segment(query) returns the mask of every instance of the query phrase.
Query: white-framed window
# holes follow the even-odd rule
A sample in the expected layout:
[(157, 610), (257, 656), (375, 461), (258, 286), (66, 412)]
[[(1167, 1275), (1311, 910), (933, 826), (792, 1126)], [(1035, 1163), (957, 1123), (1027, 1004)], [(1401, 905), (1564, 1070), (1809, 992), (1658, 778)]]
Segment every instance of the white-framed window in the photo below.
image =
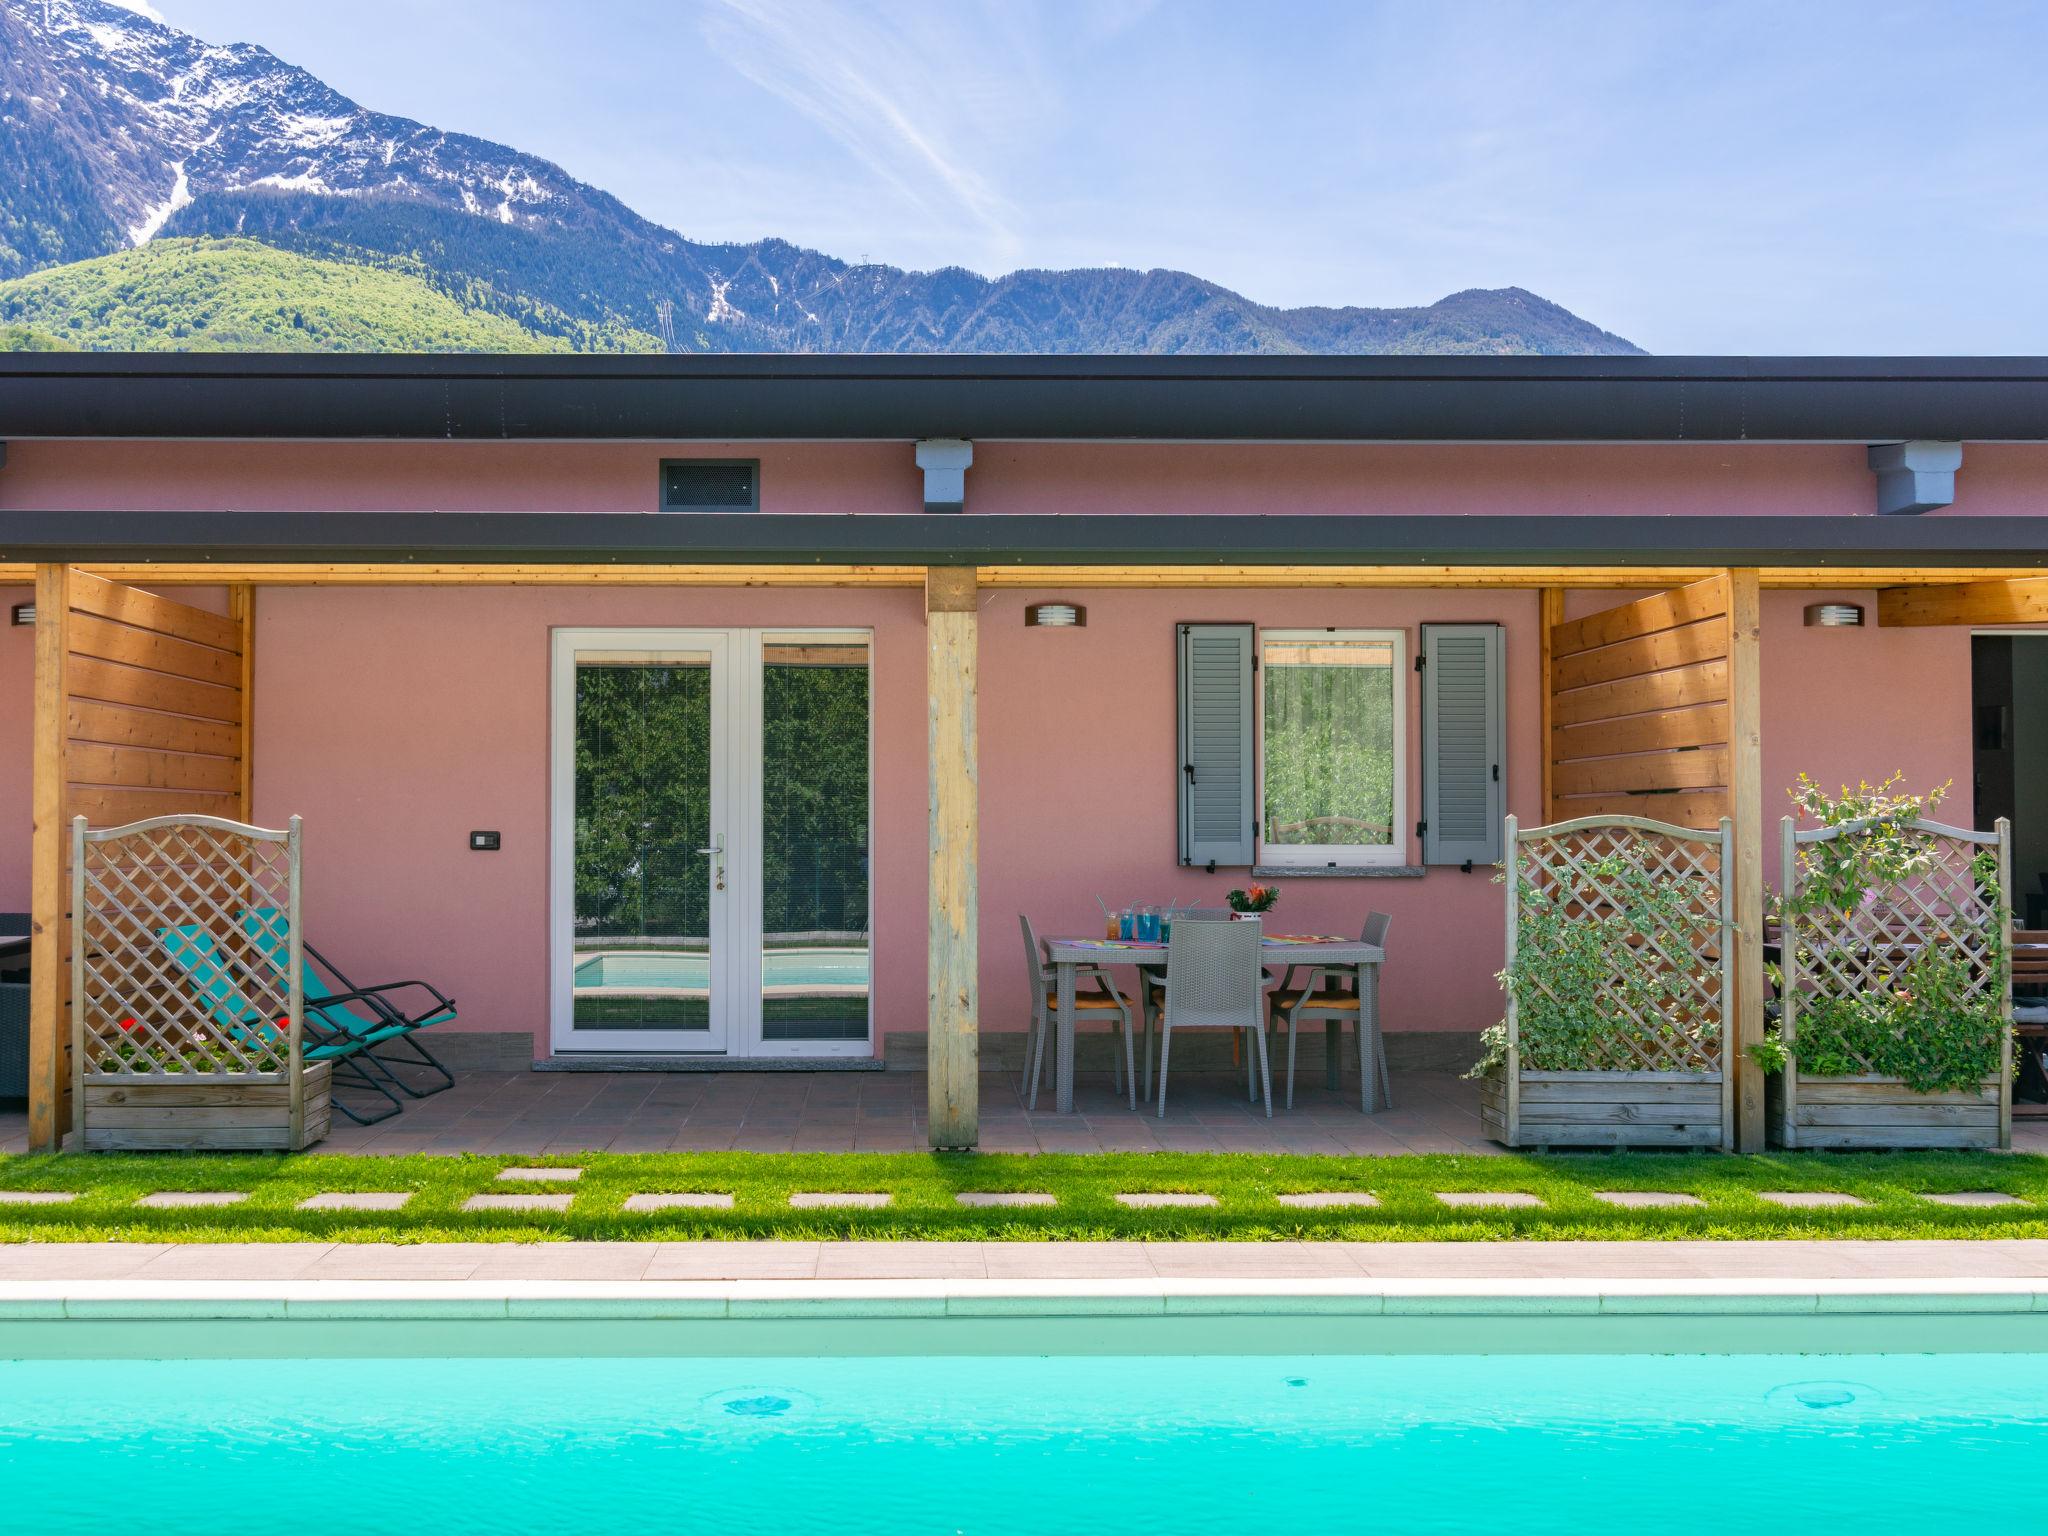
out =
[(1258, 704), (1259, 862), (1270, 866), (1353, 867), (1406, 863), (1407, 744), (1406, 633), (1401, 630), (1339, 629), (1261, 629), (1258, 634)]

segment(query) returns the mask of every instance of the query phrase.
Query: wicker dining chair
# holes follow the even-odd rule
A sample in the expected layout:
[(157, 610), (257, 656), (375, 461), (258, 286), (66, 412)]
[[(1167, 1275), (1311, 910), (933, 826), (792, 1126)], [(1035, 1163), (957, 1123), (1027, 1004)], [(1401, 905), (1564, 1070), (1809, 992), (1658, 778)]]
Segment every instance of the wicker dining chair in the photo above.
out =
[[(1373, 1113), (1373, 1087), (1376, 1082), (1384, 1108), (1393, 1107), (1377, 1004), (1377, 966), (1359, 967), (1359, 983), (1349, 986), (1352, 972), (1348, 966), (1333, 972), (1317, 966), (1290, 966), (1269, 1000), (1271, 1027), (1276, 1031), (1284, 1022), (1287, 1033), (1286, 1104), (1293, 1108), (1298, 1025), (1316, 1020), (1326, 1024), (1326, 1048), (1334, 1057), (1341, 1049), (1343, 1022), (1352, 1021), (1356, 1028), (1360, 1056), (1362, 1112)], [(1360, 941), (1384, 949), (1391, 920), (1391, 915), (1375, 911), (1365, 919)], [(1306, 970), (1309, 975), (1297, 986), (1295, 971)]]
[[(1019, 917), (1027, 958), (1027, 975), (1032, 981), (1033, 999), (1025, 1050), (1028, 1093), (1027, 1107), (1034, 1110), (1043, 1076), (1047, 1037), (1055, 1027), (1057, 1008), (1057, 968), (1049, 964), (1027, 914)], [(1099, 966), (1077, 967), (1075, 1005), (1077, 1026), (1083, 1016), (1114, 1011), (1121, 1017), (1124, 1048), (1124, 1071), (1119, 1075), (1112, 1055), (1112, 1088), (1128, 1090), (1129, 1107), (1137, 1108), (1133, 1020), (1128, 1000), (1115, 985), (1107, 969)], [(1096, 990), (1084, 993), (1078, 983), (1093, 979)]]
[(1223, 1028), (1248, 1031), (1256, 1052), (1257, 1074), (1268, 1119), (1272, 1114), (1272, 1097), (1264, 1027), (1262, 923), (1256, 916), (1235, 921), (1186, 921), (1176, 917), (1168, 944), (1159, 1068), (1158, 1117), (1164, 1118), (1172, 1034), (1176, 1028)]
[[(1157, 964), (1139, 966), (1139, 981), (1141, 1012), (1139, 1027), (1144, 1047), (1142, 1095), (1149, 1102), (1153, 1096), (1153, 1081), (1155, 1046), (1160, 1015), (1164, 1008), (1166, 967), (1163, 958)], [(1236, 916), (1231, 908), (1191, 908), (1171, 910), (1168, 915), (1169, 922), (1230, 921)]]

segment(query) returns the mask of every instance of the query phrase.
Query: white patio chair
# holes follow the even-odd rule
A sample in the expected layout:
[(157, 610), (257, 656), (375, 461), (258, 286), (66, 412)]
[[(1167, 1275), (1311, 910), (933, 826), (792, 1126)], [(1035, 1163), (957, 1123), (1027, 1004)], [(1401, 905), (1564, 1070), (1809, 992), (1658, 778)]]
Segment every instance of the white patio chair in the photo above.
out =
[[(1055, 1027), (1057, 1007), (1057, 969), (1049, 963), (1027, 915), (1020, 914), (1020, 923), (1027, 956), (1027, 975), (1033, 983), (1032, 1013), (1026, 1041), (1027, 1107), (1034, 1111), (1043, 1073), (1047, 1037)], [(1082, 1017), (1114, 1011), (1121, 1017), (1124, 1041), (1124, 1072), (1119, 1075), (1112, 1057), (1112, 1089), (1128, 1088), (1129, 1106), (1136, 1108), (1136, 1081), (1133, 1021), (1128, 1000), (1114, 984), (1109, 972), (1101, 966), (1077, 967), (1075, 1004), (1077, 1028)], [(1080, 982), (1094, 980), (1095, 991), (1082, 992)]]
[[(1341, 1051), (1342, 1023), (1350, 1019), (1356, 1026), (1361, 1066), (1361, 1109), (1372, 1113), (1370, 1086), (1376, 1079), (1384, 1108), (1392, 1108), (1384, 1046), (1377, 1013), (1376, 975), (1367, 986), (1350, 985), (1353, 973), (1348, 966), (1333, 972), (1323, 967), (1290, 967), (1269, 1000), (1272, 1028), (1277, 1030), (1284, 1021), (1287, 1031), (1286, 1107), (1293, 1108), (1298, 1024), (1314, 1020), (1335, 1026), (1327, 1034), (1327, 1049), (1333, 1053)], [(1391, 921), (1391, 915), (1374, 911), (1366, 918), (1361, 935), (1362, 942), (1384, 948)], [(1297, 986), (1295, 971), (1305, 968), (1310, 974)]]
[(1268, 1119), (1272, 1114), (1272, 1098), (1264, 1028), (1262, 924), (1256, 917), (1234, 921), (1186, 921), (1176, 917), (1168, 947), (1159, 1067), (1158, 1116), (1164, 1118), (1172, 1033), (1177, 1028), (1224, 1028), (1248, 1031), (1256, 1053), (1257, 1071)]
[[(1165, 961), (1139, 967), (1141, 1015), (1139, 1027), (1144, 1041), (1144, 1072), (1141, 1094), (1148, 1102), (1153, 1096), (1153, 1069), (1158, 1022), (1164, 1003)], [(1235, 915), (1231, 908), (1191, 908), (1170, 911), (1169, 919), (1172, 923), (1232, 920)]]

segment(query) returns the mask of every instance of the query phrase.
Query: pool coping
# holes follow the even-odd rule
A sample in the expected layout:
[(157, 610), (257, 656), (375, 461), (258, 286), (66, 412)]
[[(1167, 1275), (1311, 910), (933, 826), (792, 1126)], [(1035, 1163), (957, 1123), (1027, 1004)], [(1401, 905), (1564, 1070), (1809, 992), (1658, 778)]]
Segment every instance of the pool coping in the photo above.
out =
[(1296, 1279), (822, 1280), (109, 1280), (78, 1279), (0, 1282), (0, 1322), (73, 1320), (512, 1319), (754, 1319), (1239, 1316), (1420, 1317), (1607, 1316), (1612, 1317), (1993, 1315), (2048, 1314), (2048, 1290), (2007, 1278), (1766, 1280), (1511, 1278), (1376, 1282), (1345, 1277)]

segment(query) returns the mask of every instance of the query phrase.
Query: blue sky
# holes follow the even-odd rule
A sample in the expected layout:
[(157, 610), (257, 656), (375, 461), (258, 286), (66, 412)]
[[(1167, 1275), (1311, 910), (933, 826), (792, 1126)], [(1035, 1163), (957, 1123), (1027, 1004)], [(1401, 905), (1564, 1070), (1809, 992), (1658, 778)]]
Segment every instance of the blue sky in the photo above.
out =
[(966, 0), (878, 4), (751, 0), (384, 0), (153, 0), (167, 21), (216, 41), (256, 41), (371, 106), (538, 152), (694, 239), (783, 237), (842, 256), (915, 267), (1166, 266), (1191, 270), (1270, 304), (1423, 304), (1459, 288), (1522, 285), (1660, 353), (2048, 353), (2047, 115), (2039, 78), (2048, 47), (2048, 8), (2023, 3), (1539, 3), (1179, 0)]

